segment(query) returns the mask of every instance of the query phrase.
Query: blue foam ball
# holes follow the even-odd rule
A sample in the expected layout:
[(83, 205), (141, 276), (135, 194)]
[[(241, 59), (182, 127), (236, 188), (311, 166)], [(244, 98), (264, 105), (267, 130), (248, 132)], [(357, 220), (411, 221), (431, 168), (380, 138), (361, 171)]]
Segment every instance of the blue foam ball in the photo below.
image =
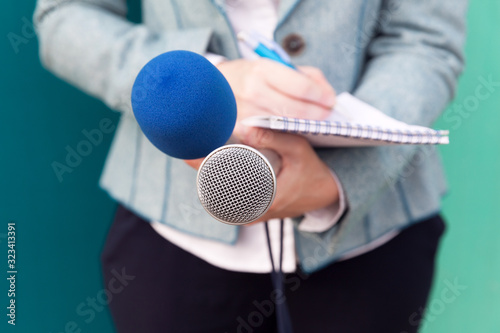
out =
[(158, 149), (170, 156), (183, 159), (192, 159), (204, 157), (217, 148), (225, 144), (231, 135), (236, 121), (236, 102), (232, 91), (227, 81), (220, 71), (201, 55), (187, 51), (172, 51), (157, 56), (145, 65), (136, 78), (132, 91), (132, 106), (135, 117), (145, 135)]

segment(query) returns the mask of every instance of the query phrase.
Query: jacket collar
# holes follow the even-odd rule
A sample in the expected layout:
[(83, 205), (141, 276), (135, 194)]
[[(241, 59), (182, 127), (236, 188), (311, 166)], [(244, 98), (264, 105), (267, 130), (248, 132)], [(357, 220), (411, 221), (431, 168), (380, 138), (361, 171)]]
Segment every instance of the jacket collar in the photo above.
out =
[(284, 22), (300, 2), (302, 0), (280, 0), (279, 6), (278, 9), (278, 27)]

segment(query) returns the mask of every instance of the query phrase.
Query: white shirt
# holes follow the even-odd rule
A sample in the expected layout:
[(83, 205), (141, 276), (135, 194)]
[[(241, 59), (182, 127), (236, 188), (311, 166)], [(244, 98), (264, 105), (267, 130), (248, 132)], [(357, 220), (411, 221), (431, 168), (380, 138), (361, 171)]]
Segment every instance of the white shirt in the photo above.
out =
[[(156, 232), (172, 243), (215, 266), (232, 271), (260, 273), (269, 273), (273, 269), (270, 261), (264, 223), (259, 223), (254, 225), (241, 227), (238, 239), (235, 245), (226, 244), (185, 234), (159, 222), (153, 221), (152, 225)], [(256, 31), (266, 38), (273, 39), (273, 33), (277, 23), (277, 16), (278, 0), (226, 0), (226, 13), (235, 33), (242, 31)], [(339, 220), (346, 207), (344, 194), (336, 175), (331, 172), (339, 187), (339, 201), (333, 205), (322, 209), (306, 213), (304, 219), (299, 226), (299, 230), (313, 232), (320, 232), (328, 230)], [(283, 236), (283, 271), (287, 273), (296, 271), (296, 259), (292, 219), (285, 219)], [(275, 219), (268, 222), (269, 226), (271, 245), (274, 261), (278, 264), (280, 239), (279, 228), (279, 220)], [(394, 236), (397, 232), (374, 241), (362, 248), (347, 254), (345, 259), (364, 253), (386, 242)], [(239, 42), (239, 48), (243, 57), (247, 59), (254, 59), (258, 57), (253, 51), (243, 44)], [(216, 64), (225, 59), (220, 56), (210, 54), (206, 56), (212, 63)]]

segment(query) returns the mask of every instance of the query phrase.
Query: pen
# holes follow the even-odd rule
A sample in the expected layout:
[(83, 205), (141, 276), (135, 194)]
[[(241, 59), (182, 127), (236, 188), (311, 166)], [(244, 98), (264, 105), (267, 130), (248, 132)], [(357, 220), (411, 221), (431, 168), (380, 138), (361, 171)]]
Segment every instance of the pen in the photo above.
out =
[(238, 33), (238, 39), (242, 41), (254, 51), (258, 55), (261, 57), (270, 59), (276, 61), (289, 67), (293, 69), (297, 68), (292, 64), (290, 59), (287, 53), (275, 42), (267, 39), (255, 32), (248, 33), (241, 31), (243, 32)]

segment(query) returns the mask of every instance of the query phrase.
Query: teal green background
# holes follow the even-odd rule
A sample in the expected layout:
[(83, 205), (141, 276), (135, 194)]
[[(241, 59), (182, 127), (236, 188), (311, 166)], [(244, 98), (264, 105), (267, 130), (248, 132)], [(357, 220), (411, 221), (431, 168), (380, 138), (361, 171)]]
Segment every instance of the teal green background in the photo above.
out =
[[(460, 332), (494, 333), (500, 332), (500, 118), (500, 87), (497, 87), (490, 97), (480, 102), (476, 110), (468, 112), (464, 106), (475, 94), (480, 78), (491, 79), (500, 84), (500, 0), (471, 0), (469, 8), (468, 38), (466, 47), (467, 67), (461, 79), (455, 100), (435, 127), (451, 129), (450, 138), (452, 144), (441, 147), (450, 190), (443, 203), (444, 215), (448, 223), (448, 229), (443, 241), (438, 263), (438, 273), (430, 301), (435, 303), (433, 312), (427, 317), (423, 333)], [(454, 301), (440, 306), (442, 295), (447, 287), (446, 280), (452, 283), (456, 278), (461, 285), (466, 287)], [(465, 112), (460, 118), (462, 123), (446, 121), (459, 115), (456, 107), (462, 105)]]
[[(55, 161), (64, 162), (67, 145), (74, 148), (84, 137), (81, 131), (97, 128), (100, 121), (108, 117), (115, 125), (120, 117), (100, 102), (87, 96), (43, 70), (38, 59), (38, 42), (32, 36), (15, 52), (7, 36), (12, 33), (22, 36), (23, 18), (31, 19), (35, 3), (31, 1), (5, 2), (0, 23), (0, 59), (2, 64), (0, 90), (2, 105), (0, 115), (0, 279), (0, 332), (65, 332), (65, 326), (72, 321), (84, 332), (114, 332), (108, 309), (96, 313), (95, 319), (88, 324), (76, 312), (77, 306), (102, 290), (99, 255), (116, 206), (96, 184), (113, 134), (105, 134), (103, 142), (70, 173), (65, 173), (60, 183), (50, 165)], [(470, 5), (469, 20), (469, 36), (466, 50), (468, 67), (461, 79), (455, 102), (435, 126), (450, 129), (452, 144), (441, 148), (451, 190), (444, 201), (444, 214), (448, 222), (448, 229), (441, 248), (435, 285), (430, 300), (430, 309), (423, 328), (423, 333), (461, 332), (478, 333), (500, 332), (500, 203), (499, 199), (500, 179), (500, 135), (498, 130), (500, 122), (500, 87), (478, 106), (477, 110), (460, 115), (460, 126), (456, 120), (456, 106), (462, 105), (475, 93), (480, 77), (500, 82), (500, 0), (473, 0)], [(17, 221), (17, 260), (16, 327), (7, 324), (6, 240), (8, 221)], [(455, 280), (466, 289), (451, 295), (447, 288)]]

